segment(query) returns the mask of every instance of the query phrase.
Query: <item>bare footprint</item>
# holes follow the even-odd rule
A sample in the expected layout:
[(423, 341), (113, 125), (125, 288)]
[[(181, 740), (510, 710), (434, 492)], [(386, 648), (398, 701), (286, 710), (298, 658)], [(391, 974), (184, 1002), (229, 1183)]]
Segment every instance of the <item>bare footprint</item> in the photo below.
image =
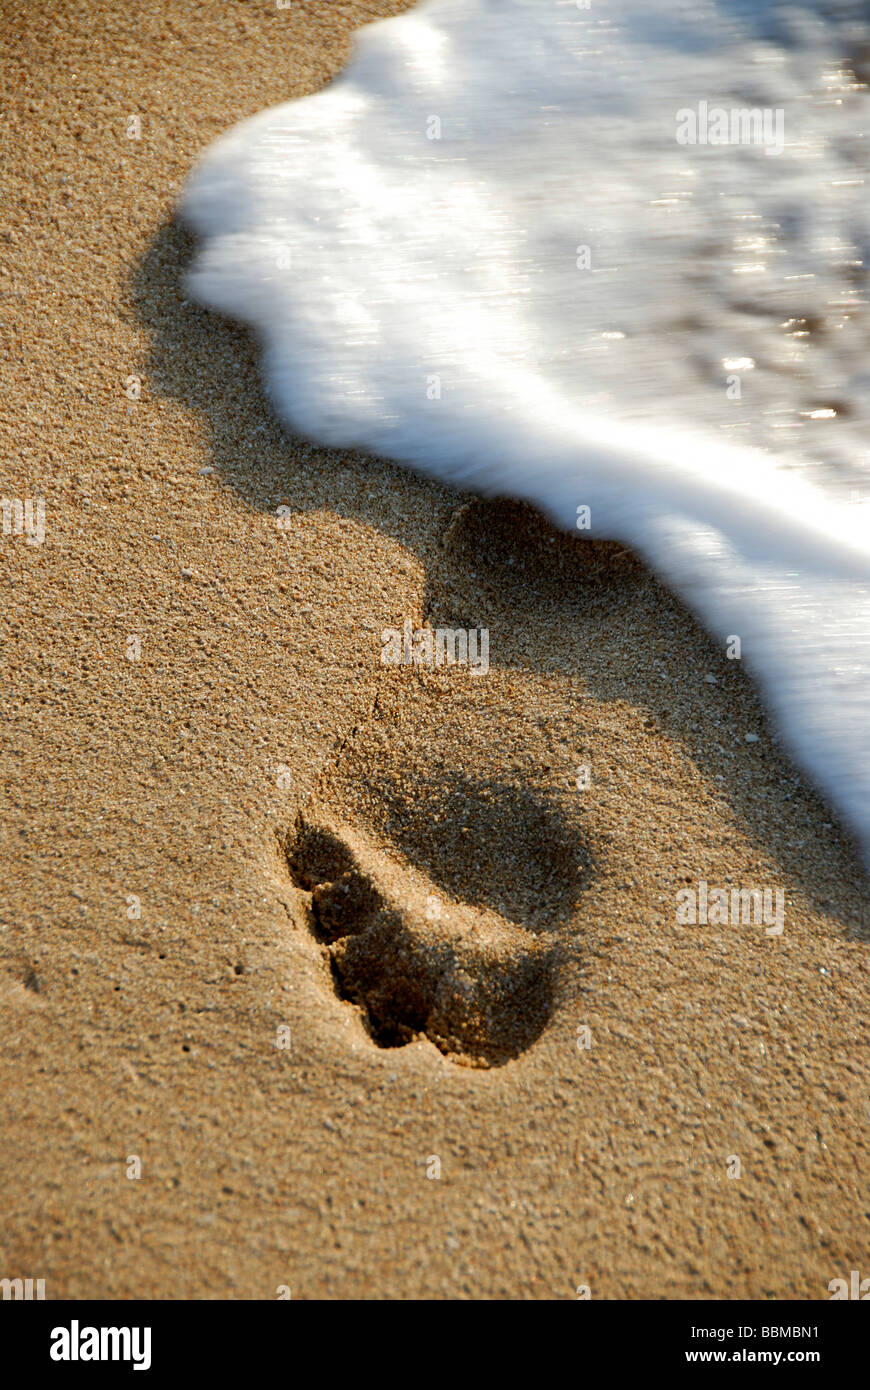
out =
[(336, 993), (362, 1009), (372, 1039), (382, 1047), (402, 1046), (423, 1035), (452, 1060), (470, 1066), (497, 1066), (519, 1055), (539, 1037), (553, 1012), (555, 982), (563, 945), (555, 931), (518, 924), (491, 907), (458, 899), (399, 851), (396, 844), (320, 814), (301, 816), (286, 852), (295, 883), (310, 894), (311, 928), (329, 952)]

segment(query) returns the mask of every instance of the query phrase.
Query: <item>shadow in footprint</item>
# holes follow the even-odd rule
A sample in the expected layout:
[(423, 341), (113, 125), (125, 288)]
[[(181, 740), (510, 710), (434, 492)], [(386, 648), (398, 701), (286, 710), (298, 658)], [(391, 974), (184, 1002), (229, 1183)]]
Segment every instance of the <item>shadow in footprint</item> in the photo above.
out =
[(533, 930), (551, 930), (570, 920), (590, 871), (589, 855), (555, 789), (543, 793), (535, 787), (472, 779), (462, 770), (441, 764), (425, 774), (417, 764), (413, 768), (415, 797), (409, 800), (406, 787), (390, 767), (369, 768), (369, 782), (375, 794), (369, 798), (369, 817), (382, 837), (439, 883), (448, 894), (471, 905), (492, 910), (511, 920), (521, 920)]
[[(458, 778), (451, 788), (426, 787), (419, 814), (398, 822), (385, 802), (384, 828), (389, 838), (329, 819), (327, 814), (301, 816), (285, 851), (295, 884), (310, 894), (311, 927), (328, 951), (337, 995), (362, 1009), (371, 1038), (381, 1047), (402, 1046), (423, 1035), (455, 1062), (478, 1067), (498, 1066), (520, 1055), (541, 1035), (553, 1012), (557, 975), (571, 945), (557, 928), (571, 913), (587, 870), (583, 854), (554, 809), (543, 806), (529, 793), (526, 806), (518, 806), (509, 788), (479, 787), (475, 798), (470, 785)], [(501, 874), (497, 888), (490, 889), (480, 861), (501, 851)], [(541, 907), (540, 914), (527, 911), (529, 904)], [(432, 850), (433, 828), (440, 852)], [(433, 820), (433, 799), (439, 810)]]
[(451, 588), (463, 582), (464, 575), (473, 570), (478, 605), (482, 594), (500, 605), (526, 607), (531, 603), (564, 606), (566, 595), (583, 592), (585, 608), (611, 612), (615, 604), (634, 600), (646, 574), (640, 561), (620, 543), (560, 533), (530, 504), (505, 498), (493, 499), (475, 498), (457, 508), (441, 539), (440, 562), (430, 566), (427, 575), (427, 617), (448, 616)]

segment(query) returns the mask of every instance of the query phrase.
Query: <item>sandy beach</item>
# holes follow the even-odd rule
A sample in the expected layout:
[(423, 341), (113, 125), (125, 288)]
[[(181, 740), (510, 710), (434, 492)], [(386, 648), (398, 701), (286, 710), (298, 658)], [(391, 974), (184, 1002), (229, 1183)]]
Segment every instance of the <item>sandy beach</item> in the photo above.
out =
[[(359, 25), (408, 7), (389, 3), (164, 3), (158, 11), (76, 0), (62, 8), (1, 5), (5, 140), (0, 271), (2, 497), (45, 500), (45, 536), (2, 535), (4, 724), (0, 970), (0, 1276), (44, 1278), (47, 1298), (275, 1299), (519, 1299), (826, 1299), (829, 1281), (868, 1266), (868, 883), (850, 835), (790, 760), (742, 662), (729, 660), (636, 558), (618, 546), (560, 535), (527, 506), (457, 494), (385, 462), (290, 437), (266, 401), (252, 336), (186, 300), (184, 279), (194, 241), (173, 218), (179, 190), (202, 149), (222, 131), (266, 106), (315, 91), (340, 70)], [(487, 628), (489, 670), (382, 664), (382, 631)], [(700, 884), (782, 890), (785, 928), (676, 921), (677, 894)]]

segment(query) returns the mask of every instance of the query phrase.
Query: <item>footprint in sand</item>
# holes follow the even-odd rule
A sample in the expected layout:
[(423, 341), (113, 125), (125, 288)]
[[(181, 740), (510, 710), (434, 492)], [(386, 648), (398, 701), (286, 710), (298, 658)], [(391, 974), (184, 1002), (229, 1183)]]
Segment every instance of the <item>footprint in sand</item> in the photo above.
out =
[[(328, 952), (336, 994), (361, 1009), (370, 1035), (377, 1046), (398, 1047), (424, 1036), (453, 1061), (469, 1066), (497, 1066), (521, 1054), (540, 1036), (553, 1012), (558, 978), (567, 943), (558, 927), (570, 914), (583, 877), (582, 850), (572, 843), (557, 811), (532, 792), (518, 805), (515, 789), (474, 786), (458, 778), (422, 799), (427, 829), (440, 817), (441, 829), (436, 857), (429, 853), (422, 819), (412, 813), (402, 823), (390, 818), (396, 807), (384, 806), (384, 820), (393, 827), (388, 836), (352, 825), (323, 810), (300, 815), (286, 852), (294, 883), (308, 895), (310, 929)], [(496, 906), (485, 864), (501, 862)], [(510, 883), (511, 865), (522, 865), (523, 883)], [(535, 898), (548, 909), (536, 921)], [(437, 858), (439, 878), (430, 871)]]
[[(582, 939), (579, 906), (594, 869), (587, 806), (576, 788), (576, 703), (570, 691), (525, 673), (519, 678), (537, 692), (529, 702), (515, 687), (515, 667), (493, 668), (484, 682), (459, 669), (384, 670), (372, 714), (352, 735), (284, 845), (290, 872), (306, 908), (309, 927), (328, 959), (336, 995), (359, 1009), (374, 1044), (394, 1048), (425, 1037), (451, 1060), (465, 1066), (496, 1067), (520, 1056), (539, 1038), (562, 1001), (570, 997)], [(554, 534), (540, 517), (518, 504), (473, 502), (458, 508), (446, 526), (438, 554), (429, 556), (422, 610), (435, 626), (472, 627), (479, 584), (486, 584), (484, 611), (492, 614), (502, 646), (514, 606), (533, 600), (551, 631), (614, 620), (613, 583), (604, 581), (615, 566), (619, 595), (631, 588), (619, 547), (584, 547)], [(580, 593), (578, 613), (565, 615), (565, 594)], [(566, 763), (549, 745), (550, 735), (563, 737)]]

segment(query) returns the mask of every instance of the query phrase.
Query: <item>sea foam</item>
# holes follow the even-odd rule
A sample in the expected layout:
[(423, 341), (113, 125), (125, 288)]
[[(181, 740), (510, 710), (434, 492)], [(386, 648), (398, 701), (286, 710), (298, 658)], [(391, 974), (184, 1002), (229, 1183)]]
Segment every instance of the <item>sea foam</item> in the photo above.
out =
[(616, 538), (636, 549), (724, 644), (736, 635), (793, 751), (870, 850), (870, 475), (866, 459), (870, 372), (867, 351), (870, 209), (865, 176), (870, 102), (860, 68), (870, 52), (870, 27), (849, 1), (784, 6), (746, 0), (591, 0), (433, 0), (361, 31), (347, 70), (321, 93), (264, 111), (215, 141), (186, 185), (181, 211), (203, 239), (190, 279), (199, 301), (254, 325), (264, 345), (265, 371), (276, 408), (293, 427), (327, 444), (360, 446), (467, 489), (528, 499), (569, 531), (588, 507), (592, 538)]

